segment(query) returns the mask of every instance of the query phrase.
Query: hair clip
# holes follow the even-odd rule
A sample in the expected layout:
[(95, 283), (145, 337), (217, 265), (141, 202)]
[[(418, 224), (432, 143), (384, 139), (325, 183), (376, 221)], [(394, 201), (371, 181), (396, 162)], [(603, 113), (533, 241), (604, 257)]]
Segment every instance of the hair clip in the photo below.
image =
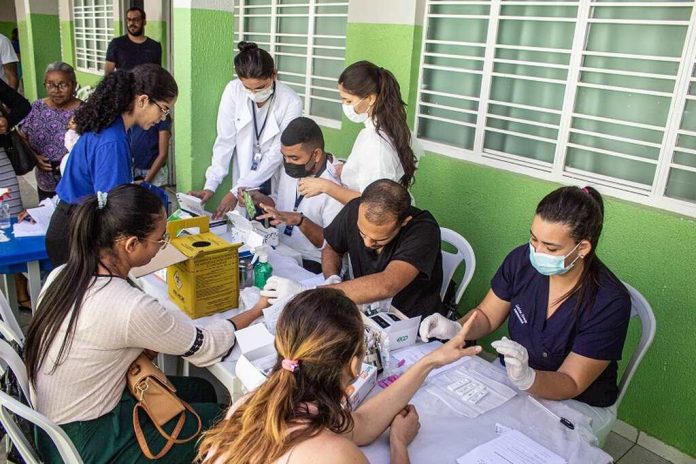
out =
[(96, 193), (98, 204), (98, 209), (103, 209), (107, 204), (107, 197), (108, 193), (99, 191)]

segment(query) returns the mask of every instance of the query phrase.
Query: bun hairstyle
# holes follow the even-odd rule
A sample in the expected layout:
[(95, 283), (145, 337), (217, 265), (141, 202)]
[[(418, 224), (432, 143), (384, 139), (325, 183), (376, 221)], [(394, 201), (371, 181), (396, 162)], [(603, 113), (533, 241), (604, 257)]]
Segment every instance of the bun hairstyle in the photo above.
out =
[(276, 326), (275, 348), (278, 354), (275, 366), (265, 382), (249, 395), (246, 401), (237, 408), (229, 419), (224, 419), (203, 435), (197, 458), (198, 461), (242, 464), (271, 463), (298, 444), (326, 430), (339, 434), (351, 431), (354, 425), (345, 388), (346, 369), (355, 357), (362, 358), (364, 351), (364, 327), (358, 307), (340, 290), (319, 287), (299, 294), (286, 304)]
[(235, 72), (238, 78), (267, 79), (273, 77), (275, 72), (275, 65), (272, 56), (265, 50), (259, 48), (257, 44), (253, 42), (240, 41), (238, 45), (239, 51), (234, 59)]
[(401, 98), (399, 83), (391, 72), (368, 61), (359, 61), (348, 66), (339, 77), (338, 82), (347, 92), (362, 99), (374, 94), (376, 98), (372, 112), (373, 120), (377, 131), (383, 138), (389, 142), (396, 151), (405, 174), (399, 181), (404, 187), (408, 188), (413, 184), (415, 172), (417, 168), (417, 161), (411, 145), (411, 132), (407, 122), (405, 103)]
[[(537, 206), (536, 214), (546, 222), (563, 224), (569, 228), (570, 235), (576, 244), (583, 240), (587, 240), (592, 246), (591, 251), (583, 257), (584, 265), (581, 276), (576, 285), (557, 301), (562, 301), (577, 293), (576, 312), (582, 306), (591, 307), (596, 297), (599, 273), (604, 266), (599, 259), (596, 254), (603, 226), (604, 214), (604, 203), (601, 195), (594, 187), (587, 186), (582, 188), (575, 186), (565, 186), (557, 189), (545, 196)], [(620, 281), (610, 273), (617, 284), (621, 286)]]

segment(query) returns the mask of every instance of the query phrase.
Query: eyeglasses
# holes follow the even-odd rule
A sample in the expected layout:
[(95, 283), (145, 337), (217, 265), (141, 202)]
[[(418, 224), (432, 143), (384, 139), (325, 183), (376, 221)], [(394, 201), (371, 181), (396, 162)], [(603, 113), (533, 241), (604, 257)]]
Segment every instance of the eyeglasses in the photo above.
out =
[(156, 105), (161, 112), (162, 113), (161, 120), (164, 121), (169, 115), (171, 111), (171, 108), (166, 108), (162, 106), (153, 99), (151, 97), (150, 100), (154, 105)]
[(165, 233), (162, 238), (163, 239), (157, 240), (153, 240), (144, 238), (143, 240), (152, 242), (157, 243), (160, 245), (160, 250), (161, 250), (165, 249), (170, 242), (170, 235), (167, 233)]
[(68, 89), (71, 85), (70, 83), (62, 82), (55, 84), (51, 82), (45, 82), (44, 85), (46, 89), (46, 90), (50, 91), (51, 90), (57, 90), (62, 91)]

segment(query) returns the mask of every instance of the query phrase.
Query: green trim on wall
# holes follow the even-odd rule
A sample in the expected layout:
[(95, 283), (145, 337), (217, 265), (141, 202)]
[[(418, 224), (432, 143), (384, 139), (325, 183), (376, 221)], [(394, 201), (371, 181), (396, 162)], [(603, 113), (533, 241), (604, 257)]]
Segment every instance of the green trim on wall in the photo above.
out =
[(93, 88), (97, 85), (102, 78), (104, 74), (99, 74), (77, 70), (76, 71), (76, 76), (79, 83), (81, 87), (90, 86)]
[[(417, 71), (421, 45), (422, 27), (405, 25), (349, 23), (347, 28), (346, 51), (345, 62), (347, 66), (357, 61), (368, 60), (391, 71), (399, 82), (403, 98), (408, 104), (407, 108), (409, 121), (413, 121), (415, 110), (415, 100), (418, 75)], [(364, 126), (360, 124), (356, 124), (343, 117), (341, 130), (323, 128), (327, 149), (339, 157), (347, 157), (351, 150), (353, 142), (358, 133)], [(385, 53), (383, 48), (375, 44), (389, 43), (389, 53)]]
[[(31, 101), (44, 97), (46, 92), (43, 86), (43, 72), (48, 64), (57, 60), (61, 57), (60, 42), (60, 24), (58, 15), (29, 14), (27, 20), (19, 21), (18, 25), (20, 36), (20, 40), (23, 46), (21, 57), (24, 87), (24, 95)], [(34, 44), (41, 44), (37, 48)]]
[[(693, 422), (693, 413), (696, 409), (696, 371), (689, 368), (686, 360), (696, 359), (696, 348), (691, 333), (696, 326), (694, 272), (696, 260), (696, 221), (673, 214), (607, 197), (605, 201), (606, 216), (603, 235), (598, 248), (599, 256), (618, 276), (641, 292), (651, 304), (657, 320), (657, 332), (654, 342), (634, 377), (619, 411), (619, 418), (690, 455), (696, 455), (696, 443), (693, 428), (683, 426)], [(465, 312), (480, 302), (490, 287), (490, 280), (508, 252), (527, 241), (529, 228), (537, 203), (558, 185), (552, 183), (439, 155), (428, 155), (422, 159), (412, 191), (419, 207), (430, 210), (442, 226), (455, 230), (468, 239), (476, 253), (477, 265), (474, 277), (462, 300), (460, 311)], [(631, 325), (622, 363), (623, 367), (640, 337), (639, 324), (634, 320)], [(488, 343), (507, 332), (507, 323), (503, 328), (484, 341)]]
[(60, 39), (62, 55), (62, 60), (75, 68), (76, 66), (74, 46), (73, 27), (73, 21), (60, 21)]
[(152, 21), (148, 20), (146, 25), (145, 32), (148, 37), (160, 43), (162, 48), (162, 66), (167, 69), (167, 57), (168, 59), (167, 41), (166, 43), (167, 35), (166, 22), (162, 21)]
[[(232, 77), (232, 51), (233, 47), (232, 12), (227, 12), (196, 9), (174, 8), (173, 19), (177, 29), (173, 37), (176, 56), (174, 63), (174, 73), (180, 91), (175, 111), (175, 142), (177, 185), (179, 191), (202, 188), (205, 180), (205, 172), (210, 163), (212, 155), (212, 148), (216, 135), (217, 110), (224, 87)], [(230, 187), (230, 177), (220, 186), (210, 204), (216, 204)]]
[(113, 20), (112, 26), (113, 36), (114, 37), (118, 37), (122, 35), (123, 35), (123, 22), (120, 20)]
[(7, 38), (11, 38), (11, 33), (14, 28), (18, 27), (16, 22), (8, 21), (0, 21), (0, 34), (5, 35)]

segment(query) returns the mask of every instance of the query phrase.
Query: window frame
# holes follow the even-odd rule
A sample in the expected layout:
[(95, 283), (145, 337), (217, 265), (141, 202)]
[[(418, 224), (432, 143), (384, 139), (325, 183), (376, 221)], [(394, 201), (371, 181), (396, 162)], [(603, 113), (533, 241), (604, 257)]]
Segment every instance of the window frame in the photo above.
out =
[[(279, 52), (276, 48), (278, 36), (290, 36), (301, 37), (305, 35), (277, 32), (278, 18), (287, 17), (298, 17), (277, 13), (278, 8), (308, 7), (306, 41), (298, 46), (306, 47), (307, 54), (303, 57), (306, 61), (304, 74), (278, 70), (282, 82), (282, 74), (291, 75), (304, 78), (304, 82), (298, 85), (304, 86), (305, 91), (304, 95), (298, 94), (303, 102), (303, 113), (323, 126), (340, 130), (342, 125), (342, 121), (310, 113), (312, 100), (320, 100), (333, 102), (337, 105), (341, 105), (340, 97), (336, 100), (320, 95), (313, 94), (313, 90), (335, 91), (337, 94), (337, 89), (332, 89), (312, 84), (313, 79), (328, 79), (328, 77), (312, 74), (316, 48), (343, 49), (343, 57), (335, 57), (320, 56), (320, 59), (342, 61), (345, 67), (345, 55), (347, 35), (315, 35), (315, 22), (317, 17), (328, 17), (345, 18), (347, 25), (349, 0), (338, 0), (326, 3), (319, 3), (315, 0), (307, 0), (300, 4), (279, 4), (277, 0), (271, 0), (270, 4), (258, 5), (246, 5), (246, 0), (235, 0), (233, 14), (236, 27), (234, 32), (235, 44), (244, 39), (245, 34), (254, 35), (269, 35), (269, 43), (258, 43), (263, 47), (268, 47), (267, 49), (277, 62), (277, 56), (295, 56), (288, 52)], [(270, 9), (272, 13), (265, 15), (260, 14), (254, 17), (268, 17), (270, 22), (270, 31), (261, 33), (250, 33), (244, 29), (245, 10), (251, 8)], [(344, 46), (315, 45), (315, 38), (343, 40)], [(336, 7), (345, 5), (345, 14), (339, 13), (317, 13), (316, 7)]]
[[(667, 181), (670, 171), (676, 164), (672, 161), (679, 133), (696, 135), (696, 130), (692, 131), (680, 128), (685, 105), (688, 100), (696, 100), (696, 95), (687, 95), (690, 84), (696, 85), (696, 73), (694, 64), (696, 60), (696, 6), (690, 3), (672, 2), (669, 6), (692, 8), (677, 72), (674, 76), (675, 83), (670, 98), (670, 108), (664, 125), (661, 129), (662, 137), (652, 184), (648, 190), (630, 181), (565, 166), (567, 150), (569, 146), (572, 120), (575, 115), (575, 103), (578, 91), (583, 85), (580, 81), (581, 65), (586, 55), (585, 48), (590, 24), (596, 21), (590, 16), (592, 7), (600, 5), (596, 0), (567, 1), (568, 6), (577, 6), (576, 23), (571, 46), (568, 50), (569, 61), (561, 111), (549, 111), (559, 113), (560, 120), (553, 159), (551, 163), (484, 148), (484, 139), (488, 131), (487, 120), (493, 115), (489, 111), (491, 87), (496, 48), (506, 48), (505, 44), (498, 44), (498, 29), (501, 5), (549, 5), (547, 1), (510, 1), (506, 0), (460, 1), (426, 0), (424, 7), (423, 39), (421, 45), (414, 129), (423, 148), (427, 151), (478, 164), (558, 183), (582, 186), (590, 184), (603, 193), (618, 198), (696, 218), (696, 203), (666, 196)], [(478, 98), (469, 97), (478, 102), (478, 108), (467, 112), (476, 114), (476, 123), (458, 121), (460, 125), (475, 128), (472, 150), (424, 138), (420, 134), (421, 119), (437, 119), (437, 117), (424, 117), (423, 106), (429, 106), (423, 99), (423, 95), (433, 91), (424, 88), (426, 59), (433, 54), (427, 51), (428, 44), (438, 43), (438, 39), (428, 39), (432, 6), (443, 5), (484, 5), (490, 6), (485, 43), (479, 44), (485, 48), (481, 73), (482, 77)], [(696, 168), (677, 164), (675, 168), (695, 172)], [(527, 47), (536, 51), (544, 51), (545, 47)], [(591, 116), (597, 120), (611, 119)], [(456, 94), (449, 94), (455, 98), (463, 98)], [(634, 23), (642, 24), (643, 20), (635, 20)], [(534, 107), (534, 112), (544, 110)], [(462, 45), (466, 42), (451, 41)], [(446, 93), (440, 92), (441, 96), (448, 97)], [(644, 2), (651, 5), (658, 2)], [(621, 153), (613, 155), (623, 157)]]
[[(114, 17), (114, 3), (109, 0), (79, 0), (84, 5), (76, 5), (76, 0), (71, 0), (70, 4), (75, 60), (75, 70), (95, 74), (100, 74), (104, 72), (104, 64), (109, 43), (114, 37), (113, 25)], [(87, 45), (90, 41), (104, 45), (103, 50), (96, 48), (91, 48)], [(106, 28), (96, 28), (97, 20), (105, 20)], [(95, 24), (95, 28), (89, 28), (84, 25), (90, 18)], [(78, 27), (78, 20), (82, 20), (84, 26)], [(96, 68), (89, 66), (92, 61), (96, 63)], [(85, 2), (92, 2), (93, 6), (85, 6)], [(89, 17), (86, 8), (92, 9)], [(85, 47), (79, 46), (80, 41), (84, 43)], [(88, 66), (81, 66), (81, 62), (85, 62)], [(101, 10), (102, 16), (98, 16), (98, 10)], [(103, 53), (103, 59), (100, 58)]]

